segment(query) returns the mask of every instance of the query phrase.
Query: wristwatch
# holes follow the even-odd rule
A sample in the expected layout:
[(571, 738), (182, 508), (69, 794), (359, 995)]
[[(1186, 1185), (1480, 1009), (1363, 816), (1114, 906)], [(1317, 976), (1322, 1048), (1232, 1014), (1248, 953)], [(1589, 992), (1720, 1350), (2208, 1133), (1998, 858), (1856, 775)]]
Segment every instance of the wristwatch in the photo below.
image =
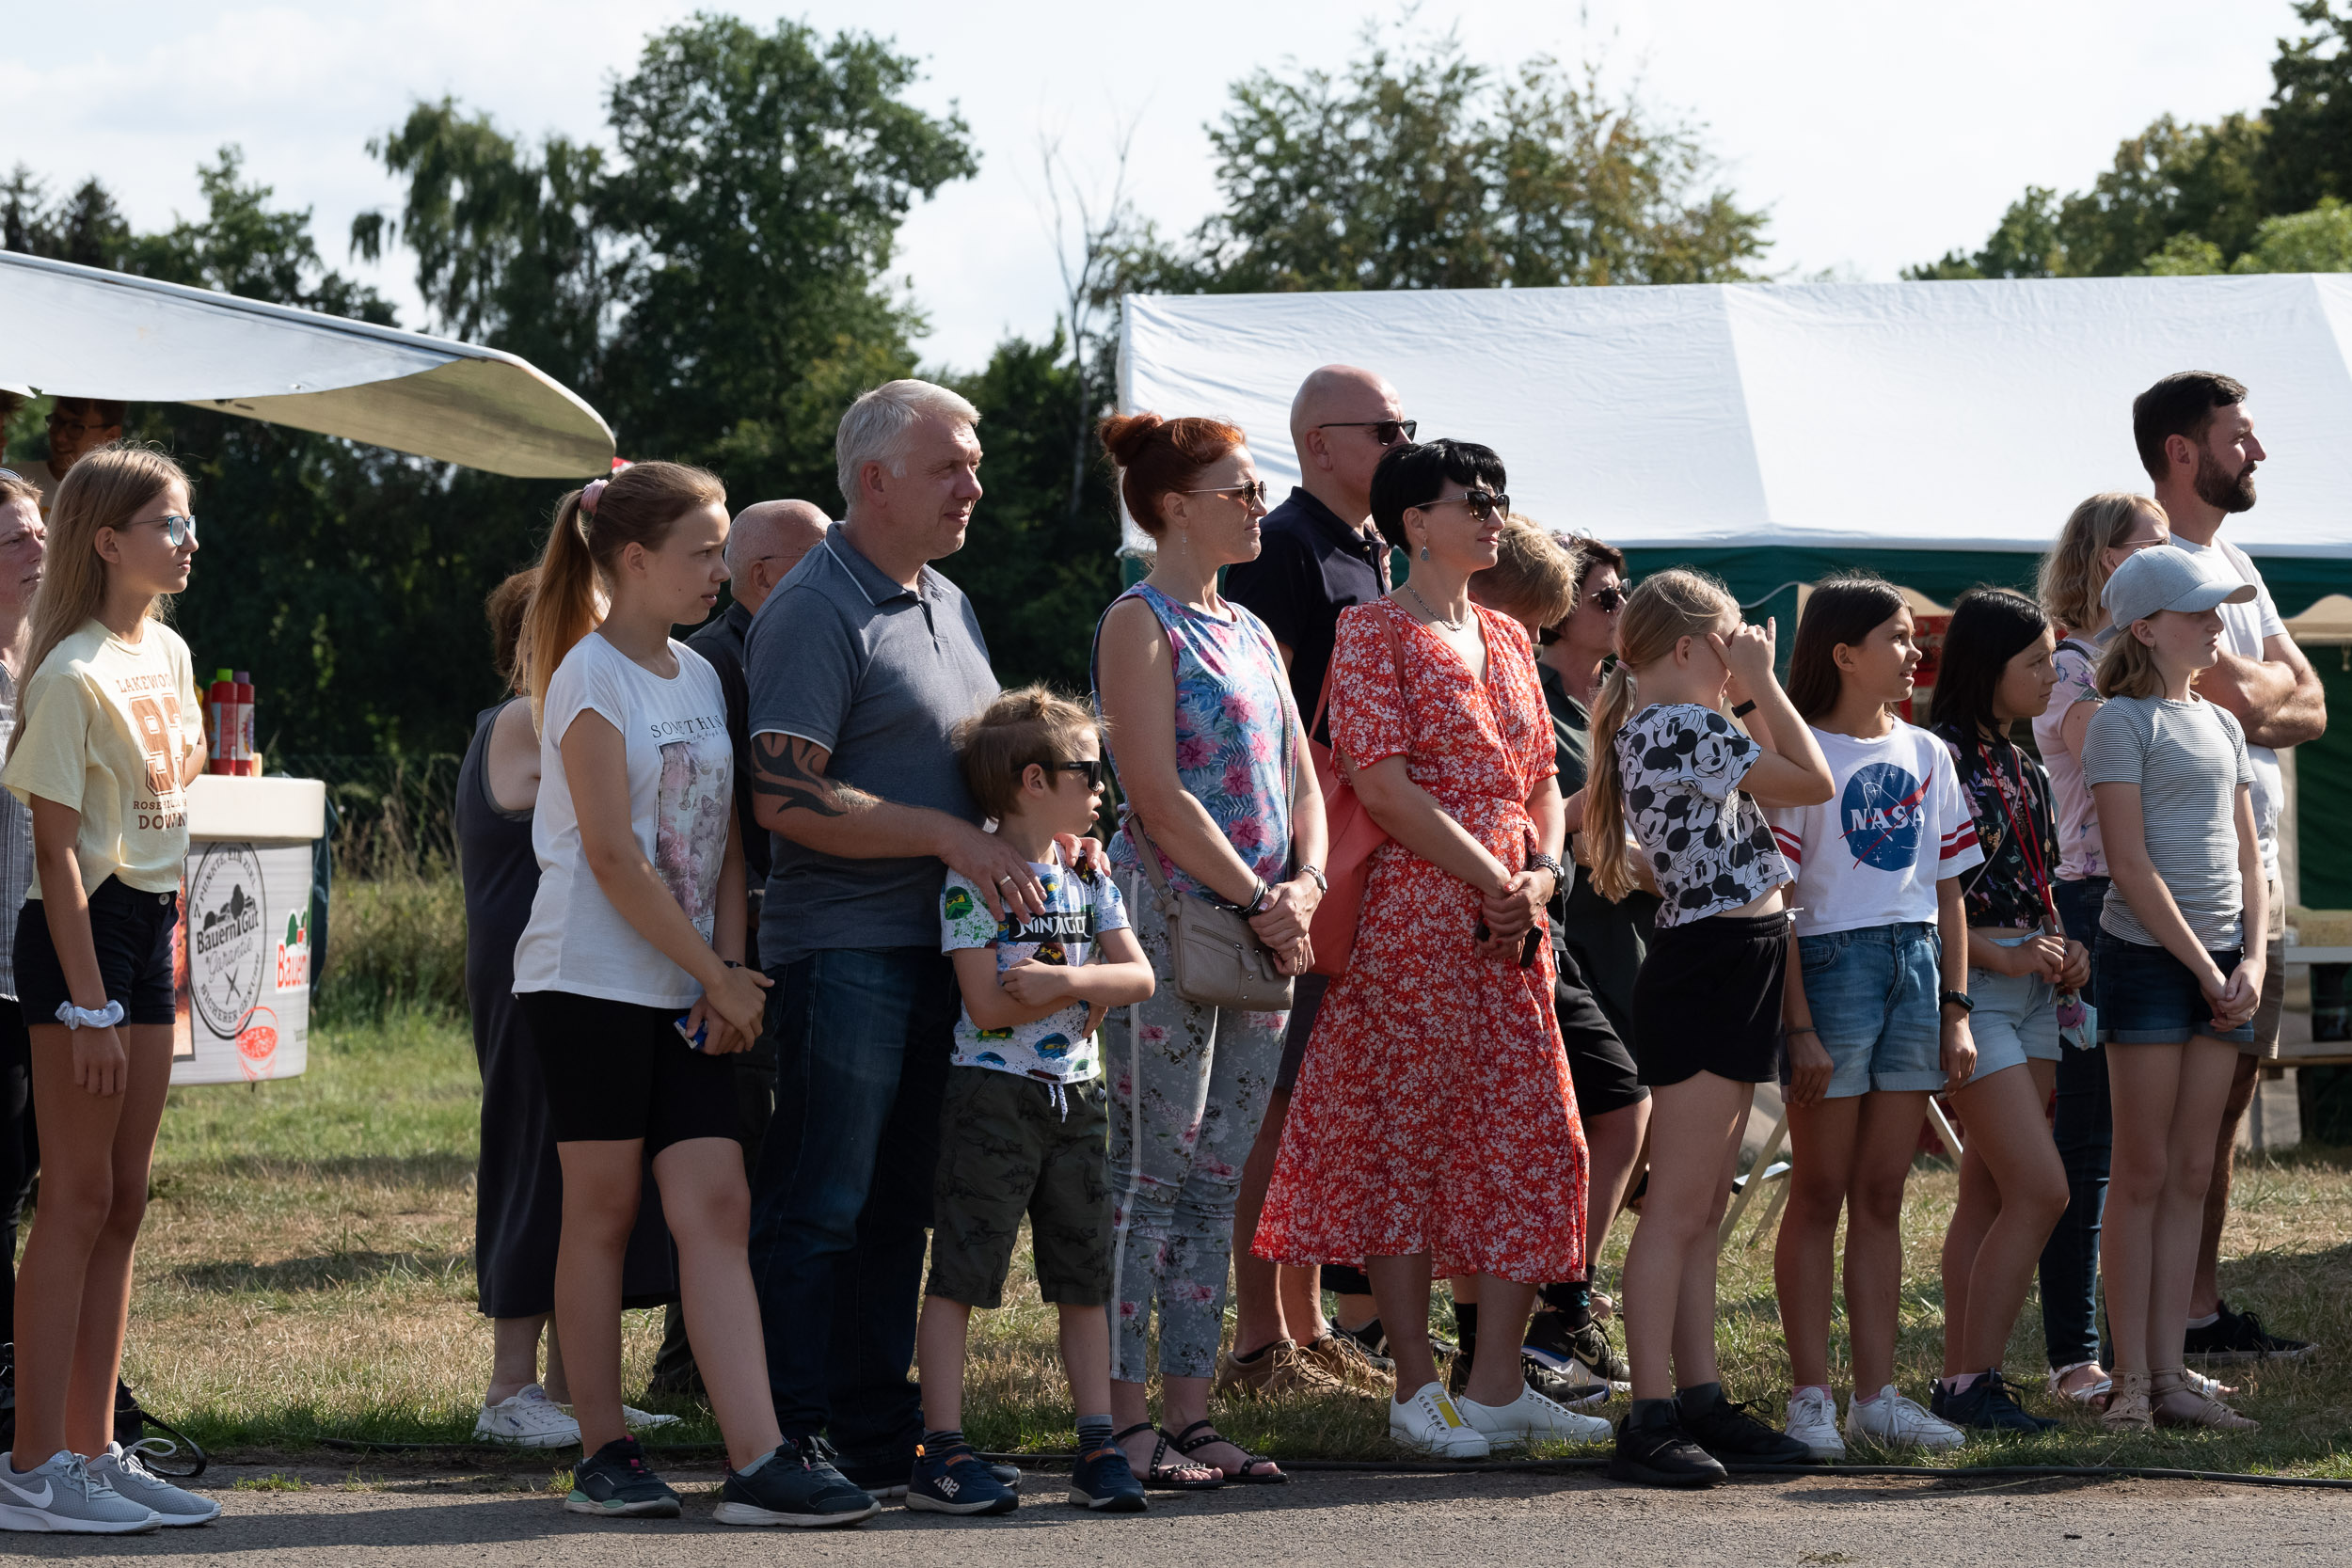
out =
[(1543, 852), (1533, 852), (1526, 857), (1526, 868), (1547, 870), (1554, 877), (1556, 885), (1563, 883), (1566, 880), (1565, 869), (1556, 858)]
[(1757, 705), (1753, 699), (1743, 702), (1734, 706), (1731, 711), (1731, 717), (1736, 719), (1740, 718), (1755, 710)]
[(1973, 1001), (1967, 992), (1947, 990), (1939, 994), (1939, 1005), (1957, 1005), (1966, 1013), (1973, 1013)]

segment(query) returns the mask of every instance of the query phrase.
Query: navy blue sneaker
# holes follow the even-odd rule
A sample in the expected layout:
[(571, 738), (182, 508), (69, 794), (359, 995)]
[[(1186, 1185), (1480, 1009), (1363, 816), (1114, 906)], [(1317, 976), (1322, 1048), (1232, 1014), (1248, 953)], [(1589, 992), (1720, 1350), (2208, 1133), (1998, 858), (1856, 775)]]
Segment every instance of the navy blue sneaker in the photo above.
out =
[(1974, 1430), (2031, 1434), (2053, 1429), (2061, 1423), (2026, 1413), (1996, 1370), (1991, 1370), (1963, 1391), (1944, 1394), (1940, 1381), (1937, 1386), (1942, 1407), (1931, 1411), (1956, 1426)]
[(1018, 1508), (1018, 1494), (1005, 1485), (968, 1443), (958, 1443), (935, 1453), (919, 1445), (905, 1499), (907, 1509), (961, 1515), (1004, 1514)]
[(615, 1517), (677, 1517), (680, 1513), (679, 1497), (646, 1465), (643, 1449), (636, 1438), (625, 1436), (608, 1443), (575, 1468), (573, 1486), (564, 1504), (568, 1512)]
[(1148, 1507), (1142, 1484), (1135, 1476), (1124, 1452), (1115, 1443), (1081, 1456), (1073, 1466), (1067, 1499), (1072, 1504), (1094, 1511), (1115, 1513), (1140, 1513)]
[(797, 1442), (787, 1436), (757, 1468), (746, 1473), (728, 1471), (714, 1519), (729, 1525), (822, 1528), (858, 1525), (880, 1512), (882, 1505), (834, 1469), (818, 1441)]

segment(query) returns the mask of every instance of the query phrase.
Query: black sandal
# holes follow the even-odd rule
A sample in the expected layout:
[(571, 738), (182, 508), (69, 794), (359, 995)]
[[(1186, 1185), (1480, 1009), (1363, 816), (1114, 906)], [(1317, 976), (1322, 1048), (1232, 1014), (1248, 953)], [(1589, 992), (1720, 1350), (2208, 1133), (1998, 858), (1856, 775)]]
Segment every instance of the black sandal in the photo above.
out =
[[(1188, 1468), (1216, 1470), (1215, 1466), (1203, 1465), (1168, 1465), (1163, 1461), (1170, 1447), (1170, 1438), (1164, 1431), (1157, 1431), (1157, 1441), (1149, 1463), (1137, 1478), (1146, 1488), (1181, 1492), (1197, 1492), (1219, 1489), (1227, 1482), (1220, 1471), (1209, 1479), (1179, 1480), (1182, 1470)], [(1149, 1420), (1134, 1425), (1114, 1434), (1113, 1441), (1123, 1449), (1125, 1440), (1136, 1433), (1156, 1430)]]
[(1285, 1485), (1291, 1478), (1278, 1468), (1275, 1461), (1251, 1454), (1217, 1431), (1211, 1420), (1203, 1418), (1172, 1434), (1162, 1431), (1163, 1443), (1172, 1442), (1179, 1452), (1189, 1456), (1209, 1444), (1223, 1442), (1240, 1449), (1244, 1456), (1244, 1462), (1237, 1473), (1224, 1474), (1224, 1481), (1246, 1485)]

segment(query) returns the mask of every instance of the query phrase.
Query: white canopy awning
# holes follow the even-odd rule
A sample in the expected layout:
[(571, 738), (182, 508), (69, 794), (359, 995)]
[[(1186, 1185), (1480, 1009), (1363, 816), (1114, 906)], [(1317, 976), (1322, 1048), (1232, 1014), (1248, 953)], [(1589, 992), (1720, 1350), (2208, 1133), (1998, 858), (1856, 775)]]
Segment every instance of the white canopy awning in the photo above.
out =
[(1597, 534), (1624, 548), (1795, 546), (2041, 551), (2079, 499), (2099, 491), (2149, 489), (2131, 439), (2131, 400), (2163, 374), (2190, 368), (2239, 378), (2268, 456), (2259, 471), (2260, 504), (2229, 523), (2227, 536), (2256, 556), (2352, 557), (2352, 276), (2283, 276), (1767, 286), (1740, 285), (1128, 297), (1121, 347), (1121, 408), (1230, 417), (1248, 430), (1258, 468), (1279, 487), (1296, 478), (1287, 410), (1302, 376), (1322, 363), (1354, 363), (1387, 376), (1425, 439), (1441, 436), (1485, 442), (1504, 458), (1516, 507), (1546, 524)]
[(525, 361), (496, 350), (80, 265), (0, 251), (0, 382), (26, 383), (47, 393), (139, 403), (176, 402), (346, 438), (503, 475), (532, 478), (574, 478), (609, 472), (615, 448), (611, 429), (586, 402)]

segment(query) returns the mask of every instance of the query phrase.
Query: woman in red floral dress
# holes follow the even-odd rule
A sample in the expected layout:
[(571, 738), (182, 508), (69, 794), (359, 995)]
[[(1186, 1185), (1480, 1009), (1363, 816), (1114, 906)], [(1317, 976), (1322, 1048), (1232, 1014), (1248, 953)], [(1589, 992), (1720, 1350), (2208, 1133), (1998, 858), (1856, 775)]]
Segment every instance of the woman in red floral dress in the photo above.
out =
[(1463, 1458), (1535, 1439), (1598, 1440), (1609, 1423), (1570, 1412), (1525, 1387), (1518, 1355), (1479, 1357), (1458, 1402), (1438, 1382), (1426, 1334), (1431, 1275), (1477, 1276), (1483, 1338), (1517, 1347), (1541, 1280), (1582, 1277), (1587, 1153), (1551, 1001), (1554, 966), (1540, 923), (1558, 882), (1565, 827), (1549, 720), (1526, 635), (1511, 619), (1470, 603), (1469, 576), (1494, 563), (1508, 505), (1502, 462), (1484, 446), (1443, 441), (1392, 448), (1373, 480), (1373, 514), (1386, 537), (1413, 555), (1412, 580), (1389, 598), (1343, 612), (1333, 664), (1330, 729), (1369, 813), (1391, 836), (1371, 866), (1349, 970), (1327, 994), (1293, 1100), (1253, 1250), (1294, 1266), (1363, 1259), (1398, 1368), (1391, 1435), (1416, 1450)]

